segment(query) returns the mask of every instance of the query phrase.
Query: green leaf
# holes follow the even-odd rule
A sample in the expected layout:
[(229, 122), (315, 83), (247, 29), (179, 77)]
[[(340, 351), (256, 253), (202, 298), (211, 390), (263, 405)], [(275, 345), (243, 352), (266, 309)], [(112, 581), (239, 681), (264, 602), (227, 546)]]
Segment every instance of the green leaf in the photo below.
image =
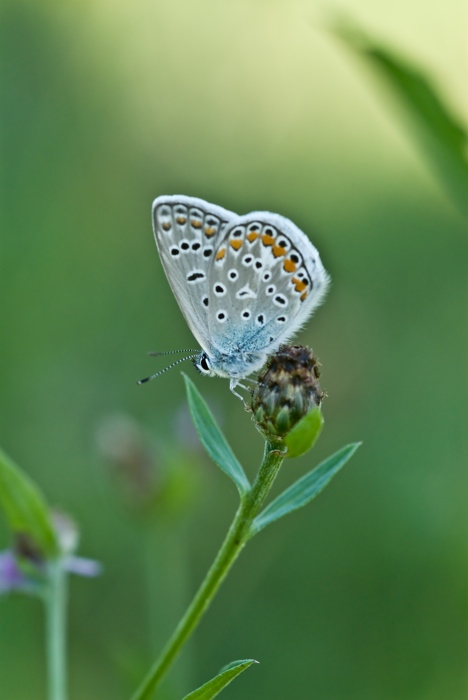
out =
[(251, 659), (232, 662), (227, 666), (214, 678), (185, 697), (183, 700), (210, 700), (215, 697), (237, 676), (253, 664), (258, 662)]
[(12, 531), (19, 533), (25, 533), (31, 536), (46, 556), (55, 556), (58, 552), (58, 545), (55, 533), (46, 503), (41, 493), (35, 484), (0, 450), (0, 505), (3, 509)]
[(431, 82), (423, 72), (395, 53), (385, 48), (351, 25), (342, 24), (335, 29), (336, 34), (374, 69), (402, 108), (412, 136), (424, 156), (436, 173), (454, 202), (464, 215), (468, 215), (468, 161), (466, 149), (468, 141), (467, 129), (452, 112)]
[(254, 535), (266, 526), (284, 516), (308, 504), (317, 494), (321, 492), (334, 476), (352, 456), (361, 443), (354, 443), (343, 448), (327, 459), (288, 488), (261, 512), (254, 520), (251, 527), (250, 536)]
[(287, 456), (292, 458), (300, 456), (304, 454), (312, 448), (318, 438), (323, 426), (324, 420), (321, 412), (319, 408), (315, 407), (304, 416), (292, 429), (286, 436), (284, 441), (288, 449)]
[(190, 412), (196, 429), (202, 443), (212, 459), (235, 483), (241, 496), (249, 491), (250, 485), (241, 465), (238, 461), (201, 395), (191, 380), (184, 374)]

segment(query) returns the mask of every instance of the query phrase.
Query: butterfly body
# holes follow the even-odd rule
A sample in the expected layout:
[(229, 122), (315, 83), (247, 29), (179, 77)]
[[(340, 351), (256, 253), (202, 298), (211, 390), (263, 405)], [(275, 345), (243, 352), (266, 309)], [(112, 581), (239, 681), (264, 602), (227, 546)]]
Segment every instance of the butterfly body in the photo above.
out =
[(329, 280), (317, 251), (305, 234), (286, 218), (269, 212), (255, 212), (241, 216), (200, 199), (179, 195), (157, 197), (153, 204), (153, 225), (157, 247), (170, 285), (183, 314), (202, 351), (194, 363), (203, 374), (230, 378), (232, 390), (241, 380), (262, 367), (268, 357), (297, 332), (323, 298)]

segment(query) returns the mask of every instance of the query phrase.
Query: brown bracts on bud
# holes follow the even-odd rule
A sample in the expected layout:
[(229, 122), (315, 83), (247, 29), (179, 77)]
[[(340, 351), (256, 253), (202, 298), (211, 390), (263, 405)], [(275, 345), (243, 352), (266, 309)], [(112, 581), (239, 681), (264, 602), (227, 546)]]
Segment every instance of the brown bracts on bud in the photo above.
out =
[(268, 437), (284, 438), (295, 425), (314, 407), (319, 407), (324, 396), (318, 381), (320, 373), (318, 363), (311, 350), (303, 346), (295, 346), (283, 345), (277, 353), (271, 356), (264, 371), (259, 377), (253, 392), (251, 406), (255, 422), (260, 430)]

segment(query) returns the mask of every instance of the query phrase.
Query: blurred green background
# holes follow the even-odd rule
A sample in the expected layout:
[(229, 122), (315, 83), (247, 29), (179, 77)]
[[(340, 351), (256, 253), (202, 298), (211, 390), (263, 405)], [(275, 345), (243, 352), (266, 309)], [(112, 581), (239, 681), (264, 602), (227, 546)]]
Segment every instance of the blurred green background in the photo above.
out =
[[(266, 208), (292, 218), (316, 244), (333, 281), (329, 298), (297, 339), (312, 346), (322, 363), (326, 427), (314, 454), (285, 464), (277, 489), (347, 442), (362, 439), (365, 445), (315, 504), (263, 532), (245, 551), (166, 686), (166, 697), (179, 698), (235, 658), (254, 657), (261, 662), (225, 691), (225, 699), (461, 700), (467, 696), (466, 347), (467, 227), (363, 69), (323, 27), (338, 9), (425, 66), (449, 101), (468, 122), (465, 43), (466, 7), (462, 0), (429, 5), (421, 0), (331, 2), (183, 0), (105, 2), (6, 0), (1, 8), (2, 222), (0, 237), (0, 440), (5, 450), (39, 482), (51, 503), (69, 511), (81, 526), (81, 554), (101, 560), (106, 571), (97, 581), (71, 581), (70, 646), (71, 698), (127, 699), (154, 654), (154, 645), (171, 629), (211, 561), (237, 505), (235, 487), (199, 452), (194, 462), (193, 499), (183, 514), (159, 519), (152, 535), (125, 505), (97, 444), (100, 427), (111, 415), (124, 414), (143, 425), (159, 453), (191, 437), (182, 413), (185, 397), (178, 369), (143, 387), (135, 382), (161, 366), (145, 352), (194, 346), (160, 266), (151, 232), (150, 205), (156, 195), (179, 192), (203, 198), (240, 213)], [(26, 700), (45, 698), (42, 610), (36, 601), (18, 597), (0, 601), (0, 698)], [(189, 372), (220, 418), (238, 456), (253, 475), (263, 443), (225, 381), (198, 378), (188, 363)], [(152, 636), (148, 617), (162, 623)], [(0, 545), (9, 546), (8, 532), (2, 529)]]

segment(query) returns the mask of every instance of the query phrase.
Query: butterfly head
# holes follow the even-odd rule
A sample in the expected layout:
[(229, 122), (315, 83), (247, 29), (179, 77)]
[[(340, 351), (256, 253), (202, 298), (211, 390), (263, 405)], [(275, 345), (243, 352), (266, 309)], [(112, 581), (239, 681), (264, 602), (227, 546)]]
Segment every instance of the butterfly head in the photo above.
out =
[(237, 350), (227, 354), (215, 350), (211, 355), (204, 351), (192, 359), (196, 369), (202, 374), (206, 376), (228, 378), (236, 382), (259, 370), (265, 362), (267, 357), (265, 353), (248, 353)]

